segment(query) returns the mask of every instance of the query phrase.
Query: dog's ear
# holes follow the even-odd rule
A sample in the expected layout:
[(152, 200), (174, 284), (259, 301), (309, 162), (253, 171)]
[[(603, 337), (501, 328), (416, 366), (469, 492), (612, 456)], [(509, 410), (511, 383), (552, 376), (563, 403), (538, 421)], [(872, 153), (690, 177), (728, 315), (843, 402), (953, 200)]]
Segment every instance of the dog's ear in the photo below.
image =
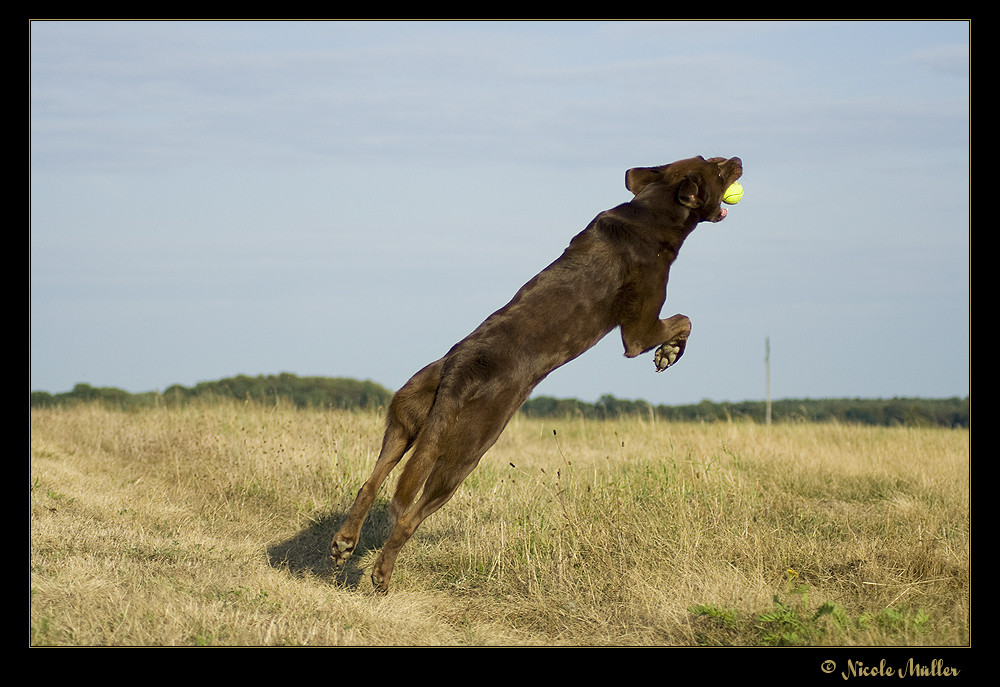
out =
[(638, 195), (641, 190), (648, 184), (660, 179), (661, 175), (659, 168), (640, 167), (627, 170), (625, 180), (626, 188), (635, 195)]
[(686, 177), (679, 185), (677, 191), (677, 201), (682, 205), (689, 208), (696, 209), (701, 207), (703, 203), (699, 195), (699, 187), (696, 181), (690, 177)]

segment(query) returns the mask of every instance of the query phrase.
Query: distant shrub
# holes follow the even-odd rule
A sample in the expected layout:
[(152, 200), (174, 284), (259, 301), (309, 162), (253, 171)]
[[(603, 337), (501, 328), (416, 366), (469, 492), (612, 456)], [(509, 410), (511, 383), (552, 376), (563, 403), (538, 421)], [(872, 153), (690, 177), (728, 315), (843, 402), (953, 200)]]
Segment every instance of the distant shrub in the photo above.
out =
[[(290, 373), (254, 377), (243, 375), (195, 384), (192, 388), (174, 384), (162, 392), (131, 393), (114, 387), (96, 387), (81, 383), (66, 393), (30, 392), (30, 407), (46, 407), (83, 402), (98, 402), (122, 408), (147, 407), (158, 403), (179, 404), (190, 400), (233, 399), (268, 404), (285, 401), (299, 408), (375, 409), (389, 405), (393, 392), (377, 383), (348, 378), (300, 377)], [(785, 399), (772, 402), (772, 421), (777, 422), (841, 422), (847, 424), (886, 426), (930, 426), (965, 428), (970, 427), (970, 398), (953, 397), (942, 399), (900, 398), (884, 399)], [(646, 401), (621, 399), (604, 394), (596, 403), (543, 396), (530, 398), (519, 411), (529, 417), (578, 417), (597, 420), (632, 417), (684, 422), (710, 422), (736, 420), (765, 421), (765, 401), (719, 402), (704, 400), (697, 404), (654, 406)]]
[(391, 391), (373, 382), (345, 378), (301, 377), (288, 373), (253, 377), (244, 375), (208, 382), (201, 382), (192, 387), (172, 385), (163, 392), (132, 393), (112, 387), (93, 387), (87, 384), (78, 384), (69, 392), (54, 394), (42, 391), (30, 392), (30, 407), (47, 407), (84, 402), (98, 402), (122, 408), (144, 407), (155, 404), (181, 404), (193, 400), (234, 399), (269, 404), (284, 401), (302, 408), (374, 409), (387, 405), (392, 395)]

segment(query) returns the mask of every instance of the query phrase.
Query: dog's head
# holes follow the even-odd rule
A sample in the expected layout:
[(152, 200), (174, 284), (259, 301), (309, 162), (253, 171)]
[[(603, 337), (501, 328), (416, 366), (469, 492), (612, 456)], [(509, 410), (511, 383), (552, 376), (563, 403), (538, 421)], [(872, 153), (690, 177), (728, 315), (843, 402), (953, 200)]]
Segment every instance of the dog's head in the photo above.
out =
[(732, 183), (738, 180), (742, 174), (742, 162), (737, 156), (729, 159), (718, 157), (706, 159), (700, 156), (660, 166), (635, 168), (626, 171), (626, 188), (638, 198), (654, 205), (660, 205), (665, 202), (677, 204), (687, 209), (697, 222), (704, 221), (718, 222), (726, 216), (727, 210), (721, 206), (723, 195)]

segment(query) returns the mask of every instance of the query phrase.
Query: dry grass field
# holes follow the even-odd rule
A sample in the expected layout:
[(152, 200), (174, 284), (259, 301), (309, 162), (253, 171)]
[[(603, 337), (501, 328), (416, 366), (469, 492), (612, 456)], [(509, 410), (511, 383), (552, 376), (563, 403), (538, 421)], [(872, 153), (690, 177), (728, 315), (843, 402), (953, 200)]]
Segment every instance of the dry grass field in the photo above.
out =
[(428, 520), (403, 550), (388, 596), (373, 595), (367, 574), (387, 529), (386, 488), (370, 517), (356, 555), (340, 574), (329, 564), (329, 540), (374, 462), (381, 437), (382, 417), (369, 413), (309, 411), (236, 402), (125, 412), (91, 405), (31, 411), (29, 474), (29, 644), (33, 646), (364, 645), (707, 646), (804, 645), (851, 646), (967, 646), (970, 642), (970, 488), (969, 431), (804, 424), (677, 424), (640, 421), (529, 420), (518, 416), (450, 503)]

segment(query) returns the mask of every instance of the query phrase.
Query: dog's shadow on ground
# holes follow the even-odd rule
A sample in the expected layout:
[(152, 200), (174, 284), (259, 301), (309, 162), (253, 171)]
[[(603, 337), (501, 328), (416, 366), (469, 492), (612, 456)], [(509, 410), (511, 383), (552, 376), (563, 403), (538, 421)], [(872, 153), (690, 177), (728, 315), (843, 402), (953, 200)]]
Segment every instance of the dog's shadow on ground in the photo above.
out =
[(287, 540), (270, 545), (267, 549), (268, 562), (272, 567), (284, 569), (296, 576), (311, 575), (353, 588), (359, 586), (367, 577), (367, 571), (359, 564), (367, 552), (380, 548), (385, 541), (391, 528), (391, 521), (387, 502), (378, 502), (372, 506), (361, 533), (359, 542), (352, 556), (342, 568), (336, 568), (331, 558), (331, 541), (347, 514), (347, 509), (335, 511), (318, 519), (312, 520), (307, 527)]

